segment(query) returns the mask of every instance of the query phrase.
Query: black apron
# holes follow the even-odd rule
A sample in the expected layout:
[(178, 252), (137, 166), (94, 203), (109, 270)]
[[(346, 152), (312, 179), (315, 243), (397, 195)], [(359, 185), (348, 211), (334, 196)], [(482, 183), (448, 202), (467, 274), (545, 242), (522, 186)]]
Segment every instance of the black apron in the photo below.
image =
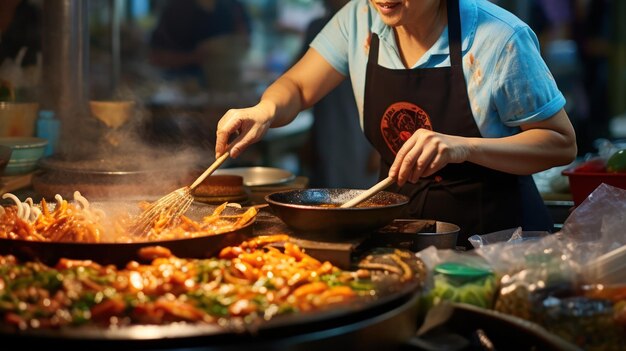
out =
[[(381, 179), (387, 176), (389, 168), (402, 144), (419, 128), (427, 128), (440, 133), (468, 137), (482, 137), (477, 126), (470, 107), (462, 65), (461, 32), (458, 0), (448, 0), (448, 32), (451, 67), (408, 69), (389, 69), (378, 65), (379, 40), (376, 34), (372, 34), (366, 76), (364, 103), (364, 133), (381, 155)], [(421, 178), (416, 184), (408, 183), (401, 187), (394, 184), (388, 190), (408, 195), (411, 199), (406, 216), (411, 218), (428, 219), (457, 224), (460, 228), (457, 245), (471, 248), (468, 237), (475, 234), (483, 234), (522, 226), (523, 230), (553, 231), (553, 222), (531, 176), (519, 176), (497, 171), (468, 162), (457, 164), (449, 164), (432, 176)]]

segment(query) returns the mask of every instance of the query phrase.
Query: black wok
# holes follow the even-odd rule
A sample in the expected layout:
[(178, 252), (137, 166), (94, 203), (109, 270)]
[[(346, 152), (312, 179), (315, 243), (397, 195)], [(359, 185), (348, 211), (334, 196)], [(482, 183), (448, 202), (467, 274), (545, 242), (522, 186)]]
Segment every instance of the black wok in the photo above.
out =
[(385, 191), (380, 192), (368, 200), (355, 207), (349, 208), (339, 208), (340, 205), (355, 197), (365, 190), (332, 188), (330, 189), (300, 189), (277, 192), (268, 195), (264, 198), (275, 214), (298, 234), (317, 234), (324, 235), (324, 239), (330, 241), (354, 238), (375, 231), (401, 216), (410, 199), (403, 195)]
[[(152, 246), (160, 246), (168, 248), (175, 256), (185, 258), (205, 258), (215, 255), (224, 247), (238, 244), (252, 236), (252, 225), (254, 221), (250, 221), (248, 224), (236, 230), (219, 234), (190, 238), (185, 238), (170, 240), (135, 242), (130, 243), (102, 242), (98, 243), (34, 241), (10, 239), (0, 239), (0, 255), (11, 254), (22, 260), (37, 260), (49, 265), (55, 265), (60, 258), (64, 258), (84, 260), (92, 260), (101, 264), (113, 264), (119, 267), (123, 267), (131, 260), (139, 260), (138, 251), (142, 248)], [(118, 212), (138, 213), (139, 209), (137, 202), (130, 201), (126, 202), (91, 202), (90, 207), (95, 208), (101, 208), (109, 216)], [(214, 211), (215, 206), (194, 203), (186, 214), (190, 219), (198, 220)], [(244, 210), (227, 207), (227, 211), (239, 212)]]

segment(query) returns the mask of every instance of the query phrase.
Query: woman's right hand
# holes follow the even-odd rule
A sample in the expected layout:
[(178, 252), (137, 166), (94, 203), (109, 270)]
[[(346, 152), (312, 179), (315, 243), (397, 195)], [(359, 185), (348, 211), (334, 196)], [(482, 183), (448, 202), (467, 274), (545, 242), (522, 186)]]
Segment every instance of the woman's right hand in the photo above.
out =
[(260, 140), (269, 128), (273, 120), (275, 108), (273, 108), (269, 102), (262, 101), (253, 107), (238, 109), (232, 109), (227, 111), (218, 122), (216, 139), (215, 156), (218, 157), (230, 149), (230, 157), (235, 158), (239, 156), (248, 146)]
[(283, 126), (291, 122), (299, 112), (314, 105), (320, 99), (340, 83), (346, 77), (337, 71), (318, 53), (313, 49), (309, 49), (305, 55), (293, 66), (266, 89), (259, 103), (253, 107), (229, 110), (220, 120), (217, 127), (216, 154), (217, 158), (230, 149), (231, 157), (235, 158), (251, 144), (260, 140), (270, 127), (278, 127)]

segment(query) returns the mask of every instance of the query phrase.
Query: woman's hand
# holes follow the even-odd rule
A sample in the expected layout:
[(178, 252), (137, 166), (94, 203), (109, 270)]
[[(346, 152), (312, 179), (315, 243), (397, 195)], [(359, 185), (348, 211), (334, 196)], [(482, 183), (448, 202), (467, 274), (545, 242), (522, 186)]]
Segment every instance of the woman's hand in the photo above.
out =
[(561, 110), (549, 118), (539, 122), (527, 123), (521, 126), (522, 132), (511, 136), (498, 138), (464, 137), (445, 135), (425, 129), (419, 129), (408, 139), (398, 152), (389, 172), (389, 176), (397, 179), (398, 186), (408, 182), (417, 182), (419, 178), (431, 175), (450, 163), (459, 163), (467, 161), (498, 171), (519, 175), (530, 175), (554, 167), (568, 164), (575, 159), (577, 151), (575, 133), (573, 128), (565, 111)]
[(402, 186), (407, 182), (416, 183), (420, 177), (426, 177), (431, 175), (450, 163), (460, 163), (466, 161), (470, 153), (470, 144), (466, 138), (455, 136), (446, 135), (422, 128), (417, 130), (404, 144), (398, 152), (392, 165), (389, 172), (389, 176), (397, 180), (398, 185)]
[(268, 88), (263, 94), (259, 103), (254, 107), (230, 110), (219, 120), (217, 128), (216, 151), (216, 157), (220, 156), (230, 148), (231, 157), (235, 158), (252, 143), (259, 141), (270, 127), (279, 127), (290, 123), (300, 111), (310, 107), (340, 83), (345, 77), (338, 72), (318, 53), (313, 49), (309, 49), (306, 54), (285, 73), (272, 84)]
[(252, 107), (239, 109), (232, 109), (227, 111), (217, 124), (216, 146), (215, 150), (217, 158), (230, 149), (230, 156), (234, 158), (238, 157), (248, 146), (258, 141), (263, 137), (270, 126), (274, 115), (273, 110), (268, 102), (261, 101), (260, 103)]

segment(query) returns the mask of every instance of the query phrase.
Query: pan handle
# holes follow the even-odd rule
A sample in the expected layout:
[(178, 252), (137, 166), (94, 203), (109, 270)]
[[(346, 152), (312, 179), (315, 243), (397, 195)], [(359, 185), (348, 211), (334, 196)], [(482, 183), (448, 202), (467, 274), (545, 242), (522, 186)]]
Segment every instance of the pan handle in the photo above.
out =
[(340, 208), (347, 208), (356, 206), (362, 202), (365, 201), (375, 195), (379, 192), (385, 189), (395, 182), (394, 178), (388, 177), (361, 193), (357, 196), (341, 205)]
[(193, 190), (209, 176), (229, 157), (230, 153), (227, 151), (213, 162), (204, 172), (204, 173), (199, 176), (190, 187), (191, 190)]

